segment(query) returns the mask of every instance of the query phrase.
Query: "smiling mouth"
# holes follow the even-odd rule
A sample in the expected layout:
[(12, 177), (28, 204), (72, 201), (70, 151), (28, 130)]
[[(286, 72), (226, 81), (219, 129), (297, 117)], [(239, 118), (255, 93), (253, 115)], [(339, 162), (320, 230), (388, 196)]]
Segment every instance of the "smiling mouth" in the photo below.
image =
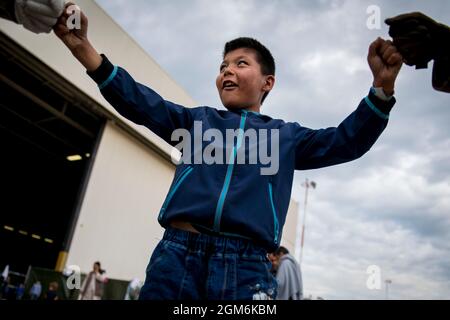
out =
[(237, 86), (233, 86), (231, 87), (227, 87), (223, 88), (223, 91), (232, 91), (236, 89), (238, 89), (238, 87)]
[(222, 89), (226, 91), (230, 91), (234, 89), (238, 88), (238, 85), (232, 81), (228, 80), (223, 82), (223, 86)]

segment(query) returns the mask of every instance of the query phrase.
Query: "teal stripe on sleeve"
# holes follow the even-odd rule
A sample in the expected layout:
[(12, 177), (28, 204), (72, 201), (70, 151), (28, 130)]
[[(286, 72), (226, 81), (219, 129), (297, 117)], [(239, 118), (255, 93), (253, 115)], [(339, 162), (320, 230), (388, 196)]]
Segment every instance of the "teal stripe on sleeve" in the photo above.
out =
[(369, 97), (367, 97), (366, 96), (365, 101), (370, 108), (374, 111), (376, 115), (385, 120), (389, 119), (389, 115), (387, 115), (382, 112), (370, 101)]
[(118, 67), (116, 66), (114, 66), (114, 68), (112, 72), (108, 78), (103, 83), (98, 86), (100, 90), (101, 90), (107, 86), (115, 77), (116, 76), (118, 71)]

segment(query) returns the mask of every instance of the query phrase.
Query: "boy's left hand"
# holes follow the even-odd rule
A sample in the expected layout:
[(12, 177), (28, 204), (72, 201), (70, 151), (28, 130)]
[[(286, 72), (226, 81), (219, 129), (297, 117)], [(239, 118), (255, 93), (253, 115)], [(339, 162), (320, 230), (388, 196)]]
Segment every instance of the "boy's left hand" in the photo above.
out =
[(378, 38), (369, 46), (368, 62), (374, 77), (373, 86), (376, 87), (382, 87), (386, 95), (393, 95), (395, 85), (395, 81), (402, 66), (403, 62), (403, 58), (391, 41)]

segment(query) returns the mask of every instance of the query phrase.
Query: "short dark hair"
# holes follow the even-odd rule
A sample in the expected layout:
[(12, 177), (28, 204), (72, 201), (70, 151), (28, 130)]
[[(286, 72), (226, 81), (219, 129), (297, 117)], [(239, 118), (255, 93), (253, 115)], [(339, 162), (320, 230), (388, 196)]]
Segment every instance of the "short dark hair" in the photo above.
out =
[[(229, 52), (242, 48), (252, 49), (256, 52), (256, 56), (257, 60), (261, 67), (261, 71), (263, 75), (275, 75), (276, 68), (274, 59), (270, 51), (263, 45), (255, 39), (247, 37), (241, 37), (226, 43), (223, 54), (224, 59)], [(269, 92), (266, 92), (262, 99), (262, 104), (268, 95)]]
[(281, 254), (289, 254), (289, 250), (286, 248), (282, 246), (280, 246), (274, 253), (274, 255), (279, 256)]
[(99, 273), (102, 274), (106, 272), (105, 270), (101, 268), (101, 263), (98, 261), (97, 261), (93, 264), (96, 265), (97, 265), (99, 269)]

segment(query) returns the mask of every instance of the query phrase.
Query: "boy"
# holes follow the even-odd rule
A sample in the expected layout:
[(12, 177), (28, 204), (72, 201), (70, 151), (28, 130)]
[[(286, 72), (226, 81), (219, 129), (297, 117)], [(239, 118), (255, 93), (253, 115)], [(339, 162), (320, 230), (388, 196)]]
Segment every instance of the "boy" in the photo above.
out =
[[(354, 160), (368, 151), (387, 125), (389, 113), (395, 102), (393, 97), (395, 80), (402, 65), (402, 58), (391, 42), (378, 39), (370, 46), (368, 61), (374, 75), (373, 89), (353, 113), (336, 128), (313, 130), (302, 127), (298, 124), (273, 119), (260, 113), (261, 105), (275, 84), (275, 62), (269, 51), (255, 39), (241, 38), (226, 43), (223, 62), (216, 83), (222, 103), (229, 111), (221, 111), (208, 107), (186, 108), (165, 100), (152, 90), (138, 83), (123, 69), (115, 66), (103, 55), (99, 55), (87, 39), (88, 18), (81, 13), (81, 30), (69, 30), (66, 26), (68, 15), (64, 13), (53, 30), (87, 70), (88, 75), (96, 81), (104, 97), (125, 117), (148, 128), (174, 146), (172, 135), (179, 129), (194, 135), (222, 134), (231, 130), (236, 132), (231, 145), (226, 148), (217, 141), (210, 143), (201, 140), (201, 150), (211, 150), (211, 145), (219, 146), (210, 155), (216, 159), (226, 156), (226, 163), (208, 163), (195, 161), (199, 151), (195, 146), (193, 155), (183, 156), (183, 162), (178, 165), (172, 185), (157, 219), (166, 230), (163, 238), (154, 250), (148, 266), (146, 279), (139, 299), (204, 299), (217, 300), (276, 299), (277, 282), (270, 272), (271, 265), (266, 253), (278, 249), (289, 203), (294, 170), (318, 168)], [(250, 160), (255, 151), (269, 148), (279, 160), (280, 168), (269, 174), (263, 172), (267, 163), (260, 161), (249, 164), (239, 164), (238, 157)], [(244, 136), (251, 130), (262, 132), (256, 143), (246, 143)], [(192, 147), (189, 142), (183, 148)]]

